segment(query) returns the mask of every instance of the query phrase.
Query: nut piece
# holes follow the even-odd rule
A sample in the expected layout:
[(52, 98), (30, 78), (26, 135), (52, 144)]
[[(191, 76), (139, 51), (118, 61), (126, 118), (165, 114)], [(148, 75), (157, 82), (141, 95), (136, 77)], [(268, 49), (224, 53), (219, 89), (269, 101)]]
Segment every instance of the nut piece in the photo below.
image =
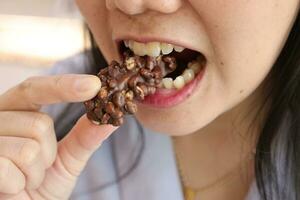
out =
[(134, 92), (131, 90), (129, 90), (125, 95), (126, 100), (132, 101), (134, 96)]
[(128, 58), (125, 60), (125, 65), (128, 70), (131, 70), (135, 68), (136, 67), (136, 63), (134, 58), (132, 57)]
[(118, 84), (116, 80), (114, 79), (110, 79), (108, 82), (108, 84), (110, 88), (114, 88), (117, 87), (117, 83)]
[(107, 87), (102, 87), (99, 92), (97, 96), (98, 96), (99, 99), (103, 99), (107, 98), (108, 94)]
[(108, 124), (109, 118), (110, 120), (110, 115), (107, 113), (105, 113), (102, 118), (101, 120), (101, 124)]
[(175, 57), (168, 56), (164, 56), (163, 59), (163, 60), (167, 65), (167, 67), (171, 70), (175, 70), (177, 66), (176, 65), (176, 61)]
[(115, 126), (119, 126), (123, 124), (124, 123), (124, 119), (122, 118), (117, 118), (119, 119), (115, 119), (113, 122), (114, 127)]
[(145, 68), (141, 68), (140, 70), (140, 74), (145, 78), (150, 79), (154, 77), (154, 75), (155, 74), (151, 73), (151, 71)]
[(135, 89), (133, 90), (135, 95), (138, 100), (143, 100), (145, 96), (145, 93), (141, 87), (137, 86), (133, 88)]
[(131, 114), (133, 114), (137, 112), (137, 105), (130, 101), (128, 101), (127, 103), (126, 101), (125, 108), (127, 111), (128, 112)]
[(99, 119), (101, 119), (103, 115), (103, 111), (101, 107), (96, 107), (98, 108), (95, 108), (94, 112), (95, 116)]
[(123, 107), (125, 103), (125, 99), (124, 95), (121, 91), (117, 91), (113, 96), (113, 100), (112, 100), (114, 104), (118, 107)]

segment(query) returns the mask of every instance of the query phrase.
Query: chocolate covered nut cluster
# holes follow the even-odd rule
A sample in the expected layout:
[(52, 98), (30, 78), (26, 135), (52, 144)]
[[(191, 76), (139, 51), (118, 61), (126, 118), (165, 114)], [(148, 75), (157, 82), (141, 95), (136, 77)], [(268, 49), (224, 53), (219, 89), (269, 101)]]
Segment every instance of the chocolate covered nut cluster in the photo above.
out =
[(143, 57), (134, 55), (130, 52), (125, 52), (123, 60), (121, 64), (116, 61), (112, 61), (109, 66), (101, 70), (97, 75), (101, 81), (102, 86), (96, 97), (88, 101), (84, 102), (87, 112), (87, 116), (94, 124), (111, 124), (115, 126), (120, 126), (124, 120), (124, 115), (129, 114), (134, 114), (137, 110), (136, 101), (143, 100), (147, 95), (154, 94), (156, 90), (156, 88), (161, 87), (162, 80), (165, 75), (175, 70), (177, 66), (175, 58), (170, 56), (160, 56), (156, 57), (144, 56)]

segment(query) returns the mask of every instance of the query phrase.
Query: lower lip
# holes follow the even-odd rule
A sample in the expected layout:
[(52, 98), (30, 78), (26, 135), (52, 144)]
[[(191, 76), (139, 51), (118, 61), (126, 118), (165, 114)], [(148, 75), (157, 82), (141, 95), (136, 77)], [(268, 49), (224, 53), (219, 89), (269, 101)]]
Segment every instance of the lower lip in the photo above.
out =
[(202, 79), (206, 67), (203, 67), (202, 69), (192, 81), (179, 90), (175, 89), (157, 89), (155, 93), (155, 94), (144, 97), (146, 98), (142, 101), (139, 101), (139, 103), (153, 107), (162, 108), (166, 108), (171, 107), (177, 105), (187, 99), (194, 91)]

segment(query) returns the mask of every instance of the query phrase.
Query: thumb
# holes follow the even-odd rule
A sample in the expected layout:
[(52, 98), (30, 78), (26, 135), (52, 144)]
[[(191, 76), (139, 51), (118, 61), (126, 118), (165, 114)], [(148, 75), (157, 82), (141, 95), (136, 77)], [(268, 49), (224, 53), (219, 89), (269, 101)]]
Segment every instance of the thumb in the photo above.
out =
[(103, 125), (99, 126), (92, 123), (87, 119), (86, 115), (81, 117), (73, 128), (65, 138), (59, 142), (57, 156), (55, 161), (51, 168), (48, 169), (44, 181), (39, 190), (45, 196), (50, 196), (60, 197), (60, 199), (68, 199), (74, 187), (77, 178), (80, 174), (89, 159), (96, 149), (97, 150), (104, 140), (108, 138), (117, 128), (110, 125)]

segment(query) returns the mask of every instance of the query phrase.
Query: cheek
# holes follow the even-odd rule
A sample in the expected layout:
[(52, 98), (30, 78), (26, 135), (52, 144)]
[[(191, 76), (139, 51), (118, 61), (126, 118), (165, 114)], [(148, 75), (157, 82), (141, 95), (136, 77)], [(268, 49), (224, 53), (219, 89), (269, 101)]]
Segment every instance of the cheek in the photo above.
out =
[(118, 57), (118, 53), (114, 50), (117, 49), (116, 45), (112, 39), (112, 35), (110, 26), (109, 21), (110, 17), (109, 15), (109, 11), (107, 10), (105, 1), (93, 0), (85, 1), (87, 0), (76, 0), (77, 5), (81, 12), (89, 28), (92, 32), (95, 37), (96, 42), (107, 61), (113, 60), (113, 59)]
[(214, 50), (214, 59), (216, 64), (214, 70), (217, 79), (221, 81), (231, 103), (234, 104), (243, 97), (250, 95), (262, 82), (269, 72), (280, 52), (287, 38), (289, 32), (299, 8), (299, 0), (285, 0), (265, 1), (255, 0), (251, 1), (235, 0), (230, 0), (226, 1), (220, 0), (204, 1), (190, 0), (190, 2), (198, 14), (200, 23), (203, 23), (209, 37)]
[(201, 21), (204, 25), (209, 36), (214, 52), (216, 64), (216, 72), (226, 87), (229, 94), (239, 89), (239, 86), (243, 87), (252, 87), (251, 90), (259, 84), (267, 74), (277, 58), (289, 32), (293, 20), (299, 4), (299, 0), (288, 0), (264, 1), (256, 0), (252, 1), (232, 0), (225, 1), (221, 0), (204, 1), (190, 0), (190, 2), (198, 13)]

